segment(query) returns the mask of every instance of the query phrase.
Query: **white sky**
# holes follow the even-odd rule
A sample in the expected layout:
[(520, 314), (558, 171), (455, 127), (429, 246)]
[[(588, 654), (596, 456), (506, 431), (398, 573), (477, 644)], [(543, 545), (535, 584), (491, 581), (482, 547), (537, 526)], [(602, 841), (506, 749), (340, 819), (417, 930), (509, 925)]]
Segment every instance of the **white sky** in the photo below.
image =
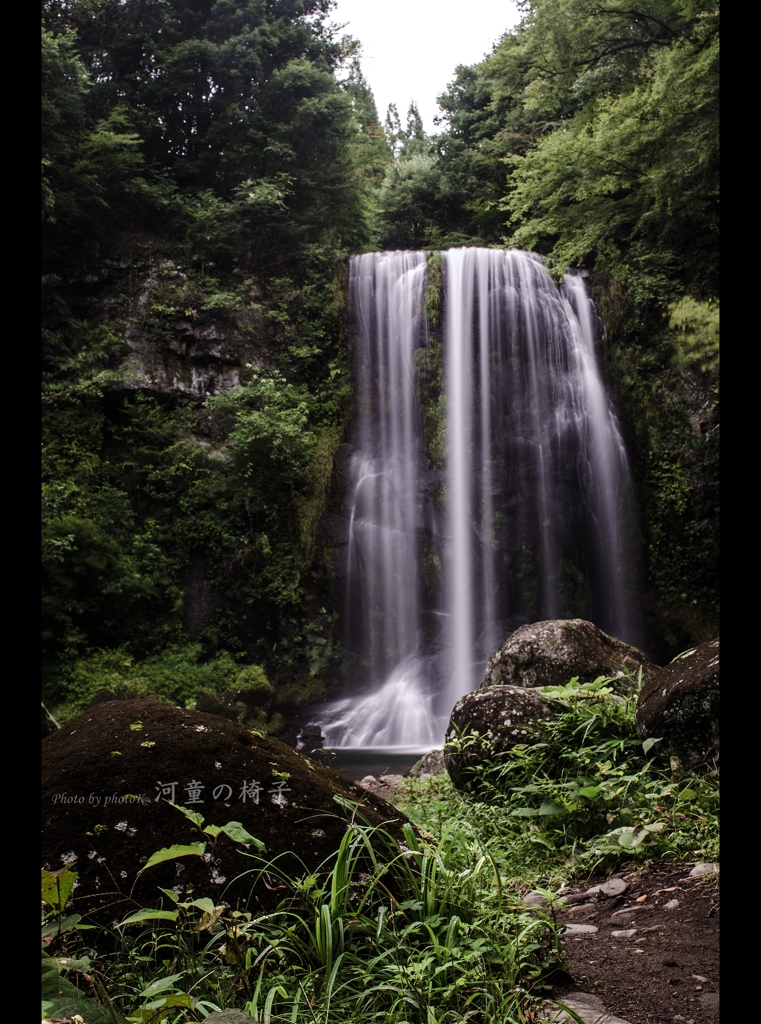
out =
[(339, 0), (330, 20), (336, 23), (348, 23), (341, 33), (356, 37), (363, 46), (362, 69), (373, 92), (381, 121), (383, 122), (389, 102), (397, 103), (403, 125), (410, 100), (416, 101), (427, 132), (434, 132), (433, 118), (441, 113), (435, 100), (453, 78), (456, 66), (476, 63), (489, 53), (496, 41), (519, 21), (519, 13), (511, 0)]

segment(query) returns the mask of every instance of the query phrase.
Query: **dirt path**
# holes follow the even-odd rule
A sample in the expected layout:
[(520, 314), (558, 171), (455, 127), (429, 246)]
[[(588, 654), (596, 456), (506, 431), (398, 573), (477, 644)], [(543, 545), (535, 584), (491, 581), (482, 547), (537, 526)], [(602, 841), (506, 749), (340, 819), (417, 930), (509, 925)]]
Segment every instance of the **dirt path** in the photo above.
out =
[[(719, 876), (687, 877), (692, 864), (663, 864), (622, 876), (628, 888), (617, 896), (599, 893), (559, 912), (558, 919), (569, 926), (565, 942), (572, 983), (556, 987), (555, 999), (576, 992), (595, 993), (603, 1002), (607, 1010), (633, 1024), (715, 1024), (719, 1019)], [(579, 897), (589, 886), (574, 890)], [(606, 882), (605, 877), (589, 883)]]

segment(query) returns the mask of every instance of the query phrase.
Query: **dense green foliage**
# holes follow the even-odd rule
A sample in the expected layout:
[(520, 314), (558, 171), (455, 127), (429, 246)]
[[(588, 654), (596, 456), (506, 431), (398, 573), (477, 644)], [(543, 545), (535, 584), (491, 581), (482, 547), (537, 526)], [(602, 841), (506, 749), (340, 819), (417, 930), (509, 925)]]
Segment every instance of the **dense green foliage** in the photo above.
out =
[[(266, 322), (255, 356), (270, 366), (243, 368), (240, 386), (193, 402), (154, 390), (113, 386), (125, 371), (108, 369), (108, 348), (119, 349), (119, 339), (98, 340), (67, 356), (58, 352), (98, 333), (91, 325), (79, 333), (75, 319), (63, 316), (52, 340), (44, 412), (43, 634), (52, 704), (81, 697), (71, 674), (83, 654), (96, 677), (97, 649), (122, 649), (126, 656), (143, 658), (169, 647), (181, 653), (192, 639), (201, 661), (221, 651), (259, 662), (278, 661), (273, 681), (304, 693), (324, 684), (324, 672), (336, 657), (330, 584), (318, 532), (319, 518), (329, 502), (333, 454), (342, 437), (349, 408), (348, 370), (342, 344), (344, 300), (341, 263), (322, 255), (298, 279), (281, 277), (265, 283)], [(158, 281), (160, 303), (140, 310), (129, 293), (120, 299), (122, 309), (156, 347), (167, 344), (161, 334), (174, 317), (187, 320), (182, 303), (193, 301), (192, 313), (200, 324), (222, 324), (227, 338), (238, 336), (244, 344), (255, 304), (221, 288), (219, 280), (189, 277), (195, 295), (176, 295)], [(244, 293), (251, 283), (249, 277), (236, 290)]]
[(43, 633), (46, 697), (66, 718), (102, 688), (127, 695), (153, 686), (155, 659), (174, 664), (173, 681), (156, 686), (165, 699), (192, 704), (195, 682), (207, 690), (227, 691), (231, 665), (263, 663), (285, 704), (321, 690), (338, 656), (331, 582), (318, 526), (331, 500), (332, 461), (352, 408), (344, 335), (346, 255), (373, 246), (378, 191), (392, 156), (359, 64), (357, 42), (335, 34), (328, 0), (165, 0), (47, 0), (43, 5)]
[[(677, 764), (672, 768), (658, 752), (658, 738), (643, 744), (637, 735), (634, 717), (636, 697), (615, 697), (602, 679), (580, 686), (575, 678), (567, 686), (540, 688), (543, 695), (566, 705), (566, 711), (551, 723), (540, 726), (538, 740), (530, 745), (519, 744), (470, 768), (466, 794), (460, 796), (444, 778), (420, 782), (409, 779), (404, 811), (436, 833), (455, 816), (463, 815), (477, 831), (506, 878), (517, 884), (558, 884), (564, 879), (603, 868), (613, 870), (624, 859), (712, 859), (719, 855), (718, 772), (706, 765), (702, 773), (687, 776)], [(471, 740), (467, 735), (459, 741), (466, 749)]]
[[(204, 240), (212, 257), (272, 258), (273, 249), (288, 252), (305, 241), (337, 244), (355, 250), (367, 244), (369, 210), (361, 180), (379, 173), (365, 152), (378, 137), (377, 114), (357, 66), (354, 42), (336, 40), (329, 22), (330, 0), (211, 0), (119, 3), (115, 0), (48, 0), (43, 5), (44, 223), (47, 270), (99, 257), (116, 229), (146, 227), (189, 234), (197, 243)], [(345, 82), (339, 81), (339, 68), (352, 65)]]
[[(201, 895), (184, 902), (170, 889), (156, 891), (162, 905), (132, 912), (112, 933), (98, 925), (95, 937), (80, 933), (80, 915), (63, 916), (76, 873), (67, 867), (58, 872), (43, 871), (44, 932), (67, 971), (90, 971), (98, 981), (98, 1001), (79, 997), (77, 1009), (87, 1024), (101, 1013), (130, 1014), (130, 1019), (181, 1023), (220, 1009), (240, 1008), (260, 1022), (321, 1020), (429, 1024), (440, 1021), (500, 1021), (509, 1024), (524, 1023), (561, 959), (556, 924), (543, 914), (530, 914), (519, 899), (503, 890), (495, 863), (471, 828), (462, 821), (442, 835), (436, 845), (422, 841), (410, 825), (404, 825), (405, 843), (400, 845), (388, 833), (359, 824), (350, 825), (338, 851), (314, 872), (291, 876), (263, 852), (253, 852), (262, 845), (237, 822), (203, 828), (204, 819), (193, 811), (177, 808), (193, 821), (204, 845), (180, 843), (155, 853), (144, 867), (187, 856), (202, 856), (204, 846), (221, 831), (248, 845), (252, 881), (263, 878), (282, 893), (278, 909), (259, 915)], [(55, 996), (42, 986), (48, 1012), (57, 1008)], [(61, 968), (44, 952), (43, 974)]]
[(632, 442), (644, 530), (645, 607), (657, 656), (667, 660), (690, 642), (708, 639), (718, 631), (717, 559), (718, 555), (718, 3), (714, 0), (647, 0), (633, 5), (622, 0), (524, 0), (522, 24), (496, 44), (492, 54), (479, 65), (458, 68), (441, 102), (441, 133), (408, 145), (409, 125), (381, 194), (382, 238), (386, 247), (435, 248), (464, 245), (507, 245), (542, 252), (552, 271), (585, 267), (599, 311), (608, 325), (607, 373), (621, 398), (620, 410)]

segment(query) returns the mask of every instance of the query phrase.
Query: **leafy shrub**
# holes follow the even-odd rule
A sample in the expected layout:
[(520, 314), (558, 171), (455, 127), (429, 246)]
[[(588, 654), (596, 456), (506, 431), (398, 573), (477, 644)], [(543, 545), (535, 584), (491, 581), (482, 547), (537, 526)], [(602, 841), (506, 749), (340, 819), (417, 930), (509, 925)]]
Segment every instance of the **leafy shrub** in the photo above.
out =
[(271, 700), (274, 691), (262, 667), (258, 665), (250, 665), (243, 668), (236, 674), (234, 686), (236, 690), (244, 691), (248, 694), (260, 696), (265, 700)]
[(151, 696), (181, 706), (192, 707), (196, 692), (202, 689), (219, 692), (229, 689), (243, 670), (226, 651), (210, 661), (202, 661), (200, 643), (167, 650), (138, 662), (124, 650), (91, 650), (75, 660), (58, 678), (52, 705), (58, 722), (64, 724), (89, 705), (95, 695), (105, 691), (115, 699), (137, 699)]
[(434, 831), (457, 814), (466, 816), (507, 874), (530, 881), (550, 881), (612, 865), (629, 858), (715, 858), (718, 854), (718, 776), (713, 771), (687, 776), (676, 762), (671, 766), (659, 758), (657, 737), (641, 743), (634, 722), (635, 697), (621, 698), (610, 692), (602, 678), (590, 684), (540, 688), (541, 694), (564, 703), (568, 709), (553, 722), (541, 725), (536, 743), (515, 745), (506, 753), (496, 752), (470, 771), (469, 793), (462, 797), (440, 780), (409, 784), (405, 811)]

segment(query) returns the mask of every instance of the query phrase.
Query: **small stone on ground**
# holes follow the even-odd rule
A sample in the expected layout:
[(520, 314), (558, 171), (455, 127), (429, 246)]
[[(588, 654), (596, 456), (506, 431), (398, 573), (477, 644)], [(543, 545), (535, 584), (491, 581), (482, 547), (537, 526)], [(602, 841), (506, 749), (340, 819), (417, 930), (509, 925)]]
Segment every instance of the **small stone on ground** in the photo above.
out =
[[(560, 998), (558, 1002), (576, 1014), (587, 1024), (629, 1024), (629, 1022), (607, 1011), (603, 1002), (600, 998), (592, 994), (578, 992), (570, 996)], [(554, 1024), (576, 1024), (574, 1018), (563, 1009), (552, 1003), (545, 1003), (543, 1011), (545, 1015), (543, 1019)]]

